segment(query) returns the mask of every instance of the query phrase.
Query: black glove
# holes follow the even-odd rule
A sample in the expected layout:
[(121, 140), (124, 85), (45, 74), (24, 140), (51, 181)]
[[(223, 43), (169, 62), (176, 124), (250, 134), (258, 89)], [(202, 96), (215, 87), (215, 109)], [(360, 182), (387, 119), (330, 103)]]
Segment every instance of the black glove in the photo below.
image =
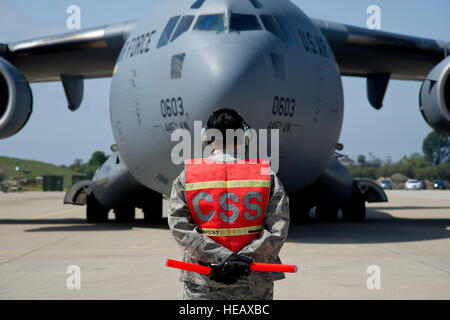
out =
[(211, 270), (210, 279), (221, 283), (228, 284), (232, 284), (236, 282), (239, 277), (250, 274), (250, 266), (252, 259), (246, 256), (234, 253), (221, 265), (212, 265)]

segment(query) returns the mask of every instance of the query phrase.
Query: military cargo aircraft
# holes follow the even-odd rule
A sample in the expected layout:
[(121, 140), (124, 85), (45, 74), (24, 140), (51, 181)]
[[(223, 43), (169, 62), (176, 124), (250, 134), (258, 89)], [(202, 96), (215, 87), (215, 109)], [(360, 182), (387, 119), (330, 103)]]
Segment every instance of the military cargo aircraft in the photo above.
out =
[(32, 94), (29, 83), (61, 80), (70, 110), (76, 111), (83, 101), (84, 79), (112, 77), (110, 93), (110, 118), (115, 142), (108, 160), (96, 173), (92, 180), (77, 183), (66, 193), (65, 204), (86, 205), (87, 222), (102, 222), (108, 220), (108, 212), (113, 209), (117, 221), (132, 221), (135, 217), (135, 208), (142, 208), (147, 221), (159, 220), (162, 214), (162, 196), (170, 193), (171, 183), (184, 167), (169, 161), (172, 147), (171, 133), (180, 128), (192, 131), (194, 120), (204, 121), (216, 107), (233, 107), (256, 129), (279, 129), (280, 170), (278, 174), (290, 196), (291, 216), (293, 220), (307, 217), (309, 210), (315, 206), (317, 219), (334, 220), (341, 209), (345, 220), (365, 220), (365, 202), (388, 201), (385, 192), (373, 181), (353, 178), (335, 155), (343, 147), (339, 141), (344, 111), (342, 76), (367, 77), (367, 96), (374, 109), (380, 109), (390, 79), (422, 81), (419, 107), (427, 123), (438, 132), (450, 135), (450, 43), (368, 29), (308, 17), (302, 10), (288, 0), (167, 0), (143, 19), (34, 39), (0, 45), (0, 138), (9, 138), (24, 127), (32, 111)]

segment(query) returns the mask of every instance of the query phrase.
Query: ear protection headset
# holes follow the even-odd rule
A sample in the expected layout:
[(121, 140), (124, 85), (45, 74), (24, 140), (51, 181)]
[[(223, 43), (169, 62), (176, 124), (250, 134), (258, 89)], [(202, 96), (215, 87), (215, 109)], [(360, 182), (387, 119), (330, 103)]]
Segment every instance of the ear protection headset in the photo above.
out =
[[(248, 124), (242, 117), (238, 112), (233, 109), (226, 109), (226, 112), (235, 117), (239, 119), (242, 123), (242, 128), (244, 132), (245, 145), (248, 146), (250, 140), (251, 140), (252, 136), (251, 131), (249, 131), (250, 127)], [(202, 127), (201, 136), (201, 140), (204, 147), (205, 147), (211, 142), (207, 135), (207, 130), (209, 129), (207, 125), (207, 123), (204, 123), (206, 124)], [(208, 119), (210, 118), (212, 114), (208, 115)], [(217, 112), (219, 110), (217, 110), (213, 112)]]

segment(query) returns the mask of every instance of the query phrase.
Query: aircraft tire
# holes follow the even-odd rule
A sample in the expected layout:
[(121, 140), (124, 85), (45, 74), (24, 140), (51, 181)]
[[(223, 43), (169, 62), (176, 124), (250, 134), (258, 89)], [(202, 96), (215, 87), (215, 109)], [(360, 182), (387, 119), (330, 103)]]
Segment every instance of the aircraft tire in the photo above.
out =
[(109, 209), (104, 206), (96, 199), (94, 195), (93, 196), (92, 194), (87, 196), (86, 203), (86, 219), (88, 223), (101, 223), (106, 222), (108, 221), (108, 217)]
[(326, 222), (332, 221), (336, 221), (339, 208), (322, 204), (317, 206), (316, 207), (316, 219), (319, 221), (328, 221)]
[(289, 199), (290, 222), (290, 223), (295, 224), (303, 222), (308, 220), (309, 218), (309, 211), (311, 210), (311, 206), (303, 203), (302, 204), (301, 200), (291, 195)]
[(366, 217), (366, 209), (365, 200), (361, 193), (357, 192), (353, 192), (352, 196), (349, 203), (346, 207), (342, 208), (343, 214), (343, 219), (346, 221), (364, 221)]
[(123, 223), (127, 223), (134, 222), (135, 218), (135, 207), (131, 206), (128, 206), (124, 207), (114, 208), (115, 218), (116, 222)]
[(163, 215), (162, 196), (161, 194), (154, 192), (152, 192), (147, 202), (143, 207), (142, 209), (144, 214), (144, 222), (152, 224), (153, 223), (158, 223), (162, 221), (163, 219)]

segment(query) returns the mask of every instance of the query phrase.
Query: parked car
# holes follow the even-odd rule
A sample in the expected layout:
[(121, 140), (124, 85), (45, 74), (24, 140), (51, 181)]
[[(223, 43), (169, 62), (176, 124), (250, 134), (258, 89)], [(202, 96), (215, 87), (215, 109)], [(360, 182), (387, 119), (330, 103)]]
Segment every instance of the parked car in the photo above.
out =
[(380, 184), (380, 186), (384, 189), (388, 189), (392, 190), (393, 188), (392, 182), (389, 180), (382, 180)]
[(432, 188), (435, 189), (447, 189), (447, 185), (446, 184), (443, 180), (439, 179), (437, 179), (432, 182)]
[(414, 179), (410, 179), (405, 182), (405, 188), (408, 190), (419, 190), (423, 188), (423, 185), (421, 181)]
[(426, 190), (427, 189), (427, 185), (425, 181), (421, 180), (420, 181), (421, 185), (421, 189)]

